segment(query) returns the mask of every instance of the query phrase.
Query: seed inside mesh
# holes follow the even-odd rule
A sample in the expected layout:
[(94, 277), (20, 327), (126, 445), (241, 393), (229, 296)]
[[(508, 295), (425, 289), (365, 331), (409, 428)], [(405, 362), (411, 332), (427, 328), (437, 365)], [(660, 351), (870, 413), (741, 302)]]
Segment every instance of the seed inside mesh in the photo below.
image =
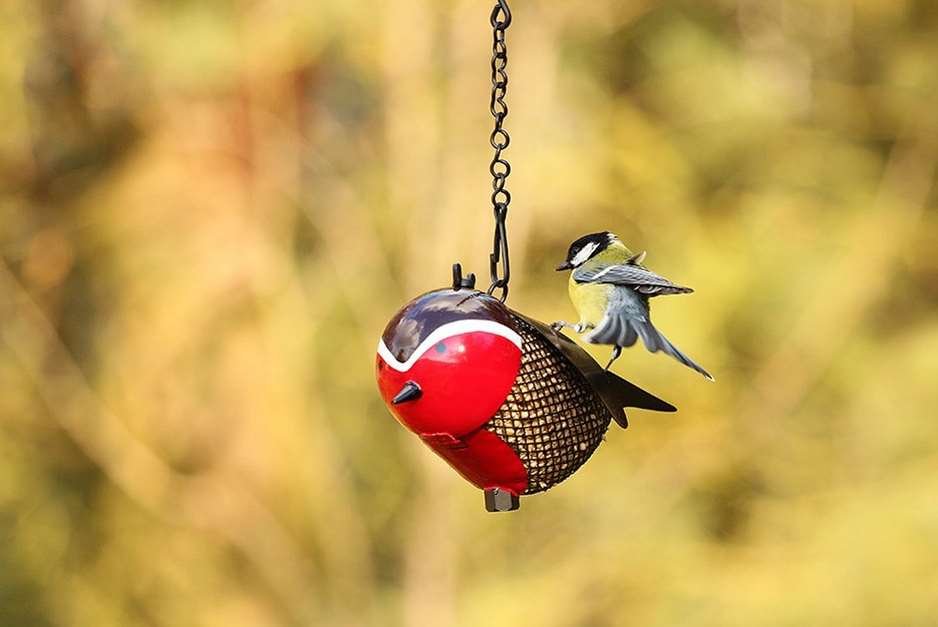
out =
[(524, 346), (521, 367), (513, 389), (504, 403), (485, 427), (507, 442), (517, 454), (528, 471), (529, 484), (525, 494), (531, 494), (546, 490), (568, 477), (588, 459), (601, 441), (611, 419), (608, 410), (577, 369), (552, 345), (525, 321), (514, 318)]

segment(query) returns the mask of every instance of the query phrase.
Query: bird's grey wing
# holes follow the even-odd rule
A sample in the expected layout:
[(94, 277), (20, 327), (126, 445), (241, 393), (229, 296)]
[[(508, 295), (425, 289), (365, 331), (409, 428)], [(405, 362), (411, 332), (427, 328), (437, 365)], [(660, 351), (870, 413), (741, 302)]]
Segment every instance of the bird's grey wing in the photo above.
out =
[(649, 312), (646, 299), (629, 289), (612, 289), (609, 295), (604, 316), (595, 329), (582, 337), (591, 343), (629, 347), (635, 344), (638, 337), (638, 331), (639, 325), (649, 322)]
[(653, 353), (661, 351), (701, 374), (710, 380), (714, 379), (707, 371), (670, 342), (650, 321), (647, 298), (631, 289), (622, 287), (611, 292), (604, 317), (594, 330), (582, 337), (591, 343), (629, 347), (636, 343), (637, 337), (641, 338), (647, 350)]
[(605, 283), (629, 287), (646, 296), (654, 296), (670, 294), (689, 293), (694, 291), (690, 288), (677, 285), (665, 278), (637, 264), (619, 264), (596, 269), (590, 269), (583, 267), (577, 268), (573, 273), (574, 280), (578, 283)]

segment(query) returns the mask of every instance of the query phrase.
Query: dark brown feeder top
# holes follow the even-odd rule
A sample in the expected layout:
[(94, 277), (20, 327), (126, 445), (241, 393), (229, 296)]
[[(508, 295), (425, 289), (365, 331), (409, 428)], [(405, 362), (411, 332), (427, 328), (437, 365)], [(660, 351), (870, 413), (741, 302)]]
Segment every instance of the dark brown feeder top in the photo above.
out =
[(495, 321), (511, 328), (516, 328), (511, 313), (503, 303), (481, 292), (473, 290), (437, 290), (421, 295), (410, 302), (391, 319), (381, 337), (391, 353), (400, 361), (406, 361), (428, 336), (436, 329), (444, 325), (458, 320), (481, 319)]

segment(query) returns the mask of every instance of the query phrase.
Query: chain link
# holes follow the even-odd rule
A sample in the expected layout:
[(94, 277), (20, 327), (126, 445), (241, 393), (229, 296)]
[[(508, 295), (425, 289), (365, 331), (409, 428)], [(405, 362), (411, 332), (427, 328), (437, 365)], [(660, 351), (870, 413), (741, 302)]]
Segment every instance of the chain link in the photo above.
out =
[(511, 197), (505, 183), (511, 171), (510, 163), (502, 157), (502, 152), (509, 146), (510, 140), (509, 134), (503, 127), (503, 123), (508, 114), (508, 107), (505, 101), (508, 87), (506, 30), (510, 26), (512, 17), (506, 0), (497, 0), (491, 14), (490, 21), (493, 31), (493, 51), (491, 67), (492, 92), (490, 102), (490, 111), (495, 121), (493, 130), (490, 136), (490, 143), (495, 152), (488, 171), (493, 176), (493, 191), (491, 198), (495, 220), (493, 251), (490, 256), (491, 284), (487, 291), (491, 296), (497, 288), (501, 290), (499, 297), (503, 303), (507, 298), (510, 269), (506, 221)]

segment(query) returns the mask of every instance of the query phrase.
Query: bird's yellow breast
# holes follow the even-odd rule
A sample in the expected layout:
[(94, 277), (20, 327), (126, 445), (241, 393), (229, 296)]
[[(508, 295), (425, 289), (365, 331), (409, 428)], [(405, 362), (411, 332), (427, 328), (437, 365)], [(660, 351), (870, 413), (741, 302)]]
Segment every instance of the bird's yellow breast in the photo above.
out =
[(615, 285), (599, 283), (577, 283), (571, 274), (568, 285), (569, 296), (580, 317), (579, 322), (597, 326), (604, 317), (610, 293), (615, 287)]

